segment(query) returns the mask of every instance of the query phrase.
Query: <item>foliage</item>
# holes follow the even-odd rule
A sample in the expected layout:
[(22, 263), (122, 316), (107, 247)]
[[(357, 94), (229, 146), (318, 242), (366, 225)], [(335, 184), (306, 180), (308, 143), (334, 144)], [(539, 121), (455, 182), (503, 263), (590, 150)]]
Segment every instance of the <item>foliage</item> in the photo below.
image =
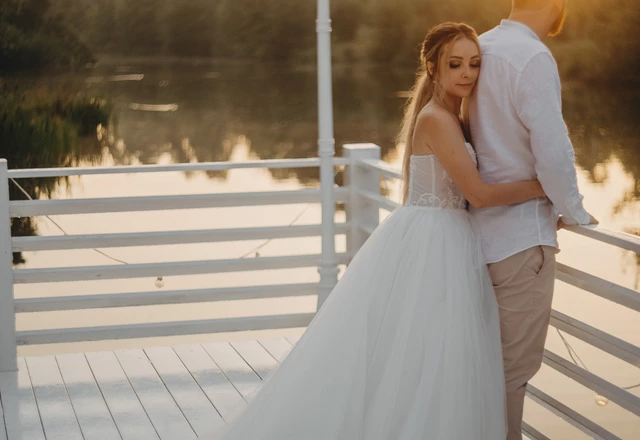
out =
[(59, 18), (48, 15), (50, 4), (49, 0), (3, 0), (0, 6), (0, 61), (0, 73), (13, 71), (36, 70), (41, 70), (45, 68), (80, 67), (93, 60), (89, 49), (64, 27)]
[[(315, 2), (311, 0), (141, 0), (134, 2), (119, 0), (51, 0), (53, 8), (95, 53), (116, 55), (173, 56), (209, 57), (245, 61), (306, 63), (315, 61)], [(510, 2), (506, 0), (453, 0), (444, 2), (437, 0), (331, 0), (332, 12), (334, 55), (336, 62), (372, 62), (399, 65), (416, 65), (418, 46), (431, 26), (444, 21), (465, 21), (481, 32), (488, 30), (508, 15)], [(579, 0), (570, 3), (570, 14), (564, 31), (558, 38), (546, 40), (556, 55), (563, 75), (573, 78), (614, 82), (639, 79), (637, 72), (640, 65), (640, 40), (637, 34), (640, 18), (637, 0), (617, 0), (614, 6), (600, 0)]]
[[(13, 81), (5, 79), (0, 85), (0, 92), (3, 98), (0, 102), (0, 157), (7, 159), (10, 168), (29, 168), (75, 166), (81, 160), (97, 160), (100, 156), (101, 146), (95, 135), (97, 126), (107, 124), (112, 107), (106, 101), (82, 96), (71, 98), (66, 93), (58, 92), (55, 96), (49, 88), (36, 86), (28, 89), (16, 86)], [(61, 182), (55, 178), (39, 178), (20, 181), (21, 187), (34, 199), (38, 199), (42, 196), (50, 196)], [(37, 232), (32, 218), (13, 219), (11, 227), (13, 236), (33, 235)], [(27, 199), (26, 195), (14, 184), (10, 184), (10, 199), (15, 200)], [(21, 253), (14, 253), (14, 263), (23, 262)], [(87, 136), (94, 132), (94, 137)]]

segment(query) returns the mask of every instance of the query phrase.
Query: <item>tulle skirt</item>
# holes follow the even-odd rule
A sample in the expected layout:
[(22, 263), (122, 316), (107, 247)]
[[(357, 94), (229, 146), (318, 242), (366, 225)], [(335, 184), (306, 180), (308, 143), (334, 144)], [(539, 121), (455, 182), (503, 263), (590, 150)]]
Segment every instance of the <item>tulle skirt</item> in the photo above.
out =
[(505, 397), (497, 302), (467, 211), (414, 207), (399, 207), (379, 226), (358, 253), (300, 340), (284, 361), (224, 430), (212, 438), (218, 440), (500, 440), (506, 438)]

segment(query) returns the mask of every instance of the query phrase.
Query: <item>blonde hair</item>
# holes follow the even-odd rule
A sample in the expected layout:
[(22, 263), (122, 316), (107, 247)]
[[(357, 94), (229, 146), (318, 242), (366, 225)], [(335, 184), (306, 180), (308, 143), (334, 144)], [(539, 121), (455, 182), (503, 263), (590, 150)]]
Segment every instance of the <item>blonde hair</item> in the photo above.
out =
[[(446, 22), (433, 27), (427, 34), (421, 46), (420, 59), (420, 67), (417, 73), (416, 82), (411, 90), (409, 98), (405, 107), (404, 117), (398, 137), (396, 142), (405, 144), (405, 148), (403, 160), (403, 203), (407, 201), (409, 186), (410, 158), (412, 154), (413, 135), (418, 115), (434, 95), (435, 82), (444, 50), (450, 43), (465, 38), (474, 42), (479, 46), (477, 33), (473, 28), (463, 23)], [(430, 73), (428, 66), (429, 62), (433, 64), (433, 68)]]
[(552, 0), (512, 0), (512, 9), (529, 10), (538, 10), (543, 8), (551, 4)]

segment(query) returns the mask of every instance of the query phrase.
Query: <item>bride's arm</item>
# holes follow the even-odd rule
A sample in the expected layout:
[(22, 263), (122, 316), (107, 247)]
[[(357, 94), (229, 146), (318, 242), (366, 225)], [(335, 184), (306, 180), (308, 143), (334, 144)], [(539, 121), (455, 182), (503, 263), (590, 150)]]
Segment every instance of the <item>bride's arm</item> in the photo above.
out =
[(474, 162), (466, 148), (464, 138), (457, 120), (445, 110), (433, 109), (423, 113), (418, 117), (414, 137), (414, 145), (421, 142), (427, 145), (436, 156), (448, 174), (467, 200), (476, 208), (482, 208), (514, 204), (546, 196), (538, 180), (533, 180), (499, 184), (487, 184), (483, 182)]

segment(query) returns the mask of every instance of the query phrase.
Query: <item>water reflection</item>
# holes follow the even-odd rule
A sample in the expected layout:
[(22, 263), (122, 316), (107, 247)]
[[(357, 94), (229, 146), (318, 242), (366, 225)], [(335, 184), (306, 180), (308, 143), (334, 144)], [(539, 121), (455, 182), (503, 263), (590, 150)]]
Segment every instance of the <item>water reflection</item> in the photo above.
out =
[[(129, 164), (132, 158), (143, 163), (154, 163), (167, 155), (175, 162), (225, 161), (230, 159), (232, 145), (242, 143), (248, 146), (251, 158), (268, 159), (311, 157), (317, 156), (316, 72), (311, 69), (283, 69), (266, 66), (224, 66), (209, 64), (161, 63), (128, 66), (128, 74), (144, 74), (144, 81), (93, 84), (89, 86), (105, 92), (117, 103), (117, 125), (113, 131), (121, 147), (115, 158)], [(640, 94), (640, 87), (618, 88), (599, 85), (565, 82), (564, 87), (564, 112), (576, 153), (576, 162), (587, 174), (590, 182), (602, 186), (608, 198), (616, 201), (605, 215), (625, 219), (610, 226), (622, 229), (630, 227), (629, 220), (640, 206), (640, 155), (636, 153), (640, 143), (640, 108), (637, 104)], [(341, 156), (343, 144), (356, 142), (372, 142), (381, 146), (383, 159), (397, 161), (395, 142), (405, 100), (401, 92), (410, 89), (414, 76), (410, 69), (377, 68), (353, 65), (333, 69), (336, 154)], [(297, 179), (302, 185), (317, 185), (319, 177), (317, 168), (275, 169), (269, 171), (275, 180)], [(177, 105), (179, 109), (173, 113), (133, 111), (127, 107), (132, 103), (144, 103), (148, 105)], [(621, 180), (617, 166), (609, 166), (614, 161), (621, 163), (622, 171), (633, 180), (622, 188), (611, 179)], [(634, 272), (640, 265), (640, 259), (624, 257), (620, 263)], [(107, 77), (117, 71), (117, 65), (104, 65), (100, 74)], [(210, 178), (227, 180), (228, 171), (208, 172)], [(341, 184), (343, 175), (337, 174), (336, 181)], [(638, 224), (635, 217), (631, 224)]]
[[(284, 70), (276, 66), (230, 65), (224, 66), (205, 63), (156, 62), (143, 64), (105, 64), (94, 70), (92, 78), (109, 78), (124, 75), (136, 81), (89, 81), (84, 84), (88, 93), (108, 96), (114, 104), (114, 114), (108, 135), (98, 147), (108, 149), (110, 160), (117, 165), (165, 162), (186, 163), (230, 160), (233, 145), (241, 143), (248, 146), (250, 158), (274, 159), (312, 157), (317, 155), (316, 72), (306, 68)], [(634, 182), (627, 190), (609, 194), (616, 202), (612, 214), (616, 215), (625, 210), (637, 210), (640, 197), (640, 155), (636, 154), (640, 138), (640, 108), (637, 104), (640, 88), (608, 88), (601, 85), (568, 84), (564, 87), (564, 111), (576, 152), (576, 163), (587, 172), (591, 182), (607, 186), (610, 179), (608, 163), (617, 159)], [(351, 65), (334, 69), (334, 90), (335, 134), (337, 155), (342, 155), (342, 144), (357, 142), (372, 142), (381, 146), (383, 158), (393, 161), (396, 157), (395, 141), (404, 103), (403, 93), (413, 82), (412, 70)], [(272, 177), (280, 181), (295, 179), (303, 185), (316, 185), (319, 177), (317, 168), (270, 170)], [(206, 174), (212, 179), (227, 180), (229, 171), (211, 171)], [(84, 151), (94, 156), (98, 150), (94, 144)], [(340, 173), (336, 180), (341, 183)]]
[[(46, 78), (24, 76), (16, 77), (7, 76), (0, 79), (0, 153), (0, 157), (7, 159), (9, 168), (28, 168), (77, 166), (82, 161), (86, 163), (98, 163), (105, 138), (102, 126), (107, 122), (111, 110), (108, 101), (79, 92), (78, 79), (71, 77), (64, 78), (52, 86)], [(9, 183), (9, 196), (11, 200), (37, 199), (50, 196), (62, 185), (69, 183), (68, 179), (48, 178), (20, 179)], [(19, 218), (11, 220), (11, 232), (13, 236), (28, 236), (37, 234), (37, 228), (32, 218)], [(25, 263), (22, 253), (13, 253), (13, 264)]]
[(633, 179), (633, 185), (623, 194), (611, 194), (620, 201), (615, 205), (614, 213), (618, 213), (630, 206), (640, 199), (640, 188), (639, 184), (640, 174), (640, 128), (637, 124), (640, 120), (640, 107), (637, 102), (640, 97), (640, 88), (626, 88), (618, 89), (584, 85), (571, 87), (565, 90), (564, 111), (576, 152), (576, 161), (579, 166), (588, 172), (593, 182), (606, 184), (610, 176), (606, 172), (605, 164), (617, 158), (625, 170)]
[[(38, 168), (76, 166), (82, 162), (88, 164), (98, 165), (102, 157), (101, 151), (106, 145), (106, 138), (99, 136), (83, 136), (77, 139), (77, 144), (63, 155), (59, 156), (46, 154), (46, 152), (36, 151), (36, 161), (22, 167)], [(9, 200), (37, 200), (43, 198), (50, 198), (61, 186), (69, 188), (70, 182), (68, 178), (55, 178), (46, 177), (42, 178), (18, 179), (9, 183)], [(11, 219), (11, 235), (15, 237), (38, 235), (38, 227), (33, 217), (24, 217)], [(13, 264), (22, 264), (26, 262), (22, 252), (13, 252)], [(13, 157), (9, 155), (8, 160), (10, 168), (16, 168), (16, 164), (21, 160), (12, 161)], [(102, 128), (98, 126), (98, 131), (103, 132)]]
[[(145, 75), (145, 81), (133, 83), (89, 84), (93, 88), (108, 92), (117, 104), (118, 122), (115, 133), (124, 143), (127, 152), (144, 163), (154, 163), (160, 155), (169, 152), (177, 162), (183, 161), (180, 144), (187, 137), (198, 161), (228, 160), (229, 150), (228, 145), (236, 142), (239, 136), (245, 136), (255, 157), (263, 159), (312, 157), (317, 155), (317, 142), (316, 76), (314, 71), (304, 70), (283, 71), (268, 68), (247, 70), (247, 66), (216, 67), (214, 76), (211, 66), (186, 66), (180, 63), (161, 66), (137, 66)], [(392, 149), (403, 104), (395, 95), (398, 89), (409, 87), (413, 75), (405, 71), (376, 73), (355, 67), (336, 72), (334, 84), (335, 100), (335, 131), (337, 150), (341, 155), (341, 145), (350, 142), (374, 142), (382, 146), (384, 156)], [(318, 172), (314, 169), (272, 170), (275, 179), (297, 178), (303, 184), (317, 184)], [(156, 114), (130, 111), (131, 103), (159, 106), (174, 103), (180, 108), (177, 112), (169, 114)], [(224, 178), (224, 173), (214, 173), (214, 177)], [(169, 86), (161, 87), (162, 82), (167, 82)]]
[[(130, 71), (143, 72), (145, 81), (89, 85), (108, 93), (118, 105), (118, 123), (115, 134), (124, 144), (128, 153), (144, 163), (155, 163), (160, 154), (171, 153), (177, 163), (185, 161), (181, 146), (187, 138), (197, 161), (229, 160), (229, 143), (235, 143), (240, 135), (247, 138), (253, 155), (262, 159), (311, 157), (317, 155), (316, 74), (311, 70), (283, 70), (271, 67), (168, 64), (129, 66)], [(566, 84), (564, 92), (564, 111), (576, 152), (577, 164), (588, 172), (593, 182), (607, 183), (602, 166), (613, 157), (619, 158), (627, 171), (636, 177), (640, 176), (640, 155), (635, 154), (640, 136), (640, 108), (637, 104), (640, 93), (640, 88), (614, 89), (600, 85)], [(353, 142), (373, 142), (381, 146), (383, 158), (394, 152), (396, 136), (404, 102), (397, 92), (410, 88), (413, 78), (413, 71), (353, 66), (334, 69), (335, 134), (337, 155), (341, 155), (341, 145)], [(318, 181), (317, 169), (296, 169), (292, 170), (272, 170), (276, 179), (298, 178), (302, 184), (314, 184)], [(177, 105), (178, 111), (163, 113), (131, 111), (132, 102), (136, 107), (161, 108)], [(621, 198), (621, 206), (639, 199), (638, 186)], [(116, 70), (118, 66), (103, 66), (105, 76)], [(214, 174), (218, 178), (224, 178), (224, 174)]]

